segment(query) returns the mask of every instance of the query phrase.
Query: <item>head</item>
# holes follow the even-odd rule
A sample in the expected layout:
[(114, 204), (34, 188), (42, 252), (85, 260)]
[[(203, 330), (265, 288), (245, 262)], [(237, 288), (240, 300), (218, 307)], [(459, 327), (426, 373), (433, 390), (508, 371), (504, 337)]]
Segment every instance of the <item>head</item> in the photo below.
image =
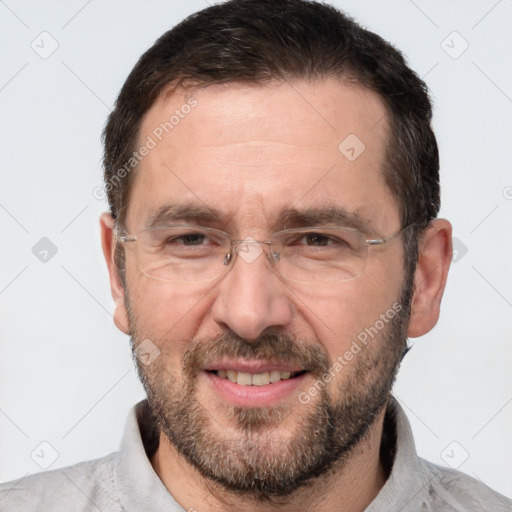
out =
[[(154, 355), (149, 365), (135, 358), (154, 416), (167, 439), (201, 474), (227, 488), (268, 497), (288, 494), (335, 466), (342, 466), (383, 411), (409, 336), (421, 336), (436, 324), (450, 259), (450, 225), (435, 219), (439, 209), (439, 162), (436, 141), (430, 125), (432, 113), (426, 87), (393, 47), (329, 5), (299, 0), (234, 0), (199, 11), (162, 36), (141, 58), (125, 82), (104, 132), (104, 168), (111, 215), (102, 216), (103, 246), (110, 272), (117, 326), (132, 337), (133, 348), (150, 345)], [(113, 231), (138, 234), (159, 214), (167, 223), (197, 225), (223, 231), (233, 240), (267, 240), (285, 228), (354, 225), (370, 240), (401, 232), (383, 244), (368, 247), (364, 272), (356, 280), (308, 282), (287, 279), (265, 246), (254, 258), (234, 257), (227, 271), (208, 281), (164, 281), (142, 270), (136, 251), (119, 241)], [(231, 367), (271, 376), (271, 370), (292, 371), (292, 379), (265, 385), (281, 390), (247, 398), (220, 382), (219, 372)]]

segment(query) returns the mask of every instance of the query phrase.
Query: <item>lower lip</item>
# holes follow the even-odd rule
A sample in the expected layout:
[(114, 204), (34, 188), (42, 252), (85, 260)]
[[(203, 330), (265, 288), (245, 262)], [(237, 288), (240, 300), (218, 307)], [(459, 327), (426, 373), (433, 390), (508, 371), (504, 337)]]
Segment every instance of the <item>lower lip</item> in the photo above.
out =
[(308, 373), (303, 374), (293, 378), (282, 380), (262, 386), (247, 385), (241, 385), (232, 382), (228, 379), (219, 377), (215, 374), (211, 372), (202, 372), (209, 384), (220, 397), (225, 401), (240, 407), (263, 407), (273, 405), (291, 396), (297, 396), (297, 391), (303, 382)]

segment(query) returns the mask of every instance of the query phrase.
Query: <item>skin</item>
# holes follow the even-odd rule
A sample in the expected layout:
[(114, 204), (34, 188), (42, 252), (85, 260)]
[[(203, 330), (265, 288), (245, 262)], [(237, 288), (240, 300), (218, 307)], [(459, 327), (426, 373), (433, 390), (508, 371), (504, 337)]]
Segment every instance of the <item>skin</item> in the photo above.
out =
[[(269, 84), (262, 86), (230, 84), (162, 95), (145, 116), (139, 135), (141, 145), (152, 131), (193, 95), (199, 104), (140, 162), (129, 199), (125, 224), (130, 233), (137, 233), (154, 210), (167, 203), (185, 201), (218, 209), (231, 220), (216, 227), (228, 232), (233, 239), (267, 239), (274, 230), (270, 222), (280, 209), (335, 205), (357, 213), (367, 220), (368, 236), (386, 236), (400, 230), (398, 207), (378, 170), (382, 167), (387, 134), (386, 109), (377, 95), (357, 85), (329, 79), (311, 84), (303, 82)], [(285, 282), (269, 270), (262, 257), (249, 265), (239, 258), (229, 273), (216, 283), (173, 284), (151, 279), (140, 272), (131, 250), (126, 252), (126, 282), (131, 310), (127, 312), (125, 292), (113, 265), (113, 219), (106, 213), (101, 218), (102, 245), (109, 271), (112, 294), (116, 305), (114, 321), (123, 332), (133, 334), (135, 325), (139, 339), (149, 338), (158, 345), (167, 369), (178, 381), (184, 378), (180, 371), (182, 359), (191, 341), (205, 339), (232, 332), (246, 340), (256, 340), (268, 329), (292, 335), (325, 352), (331, 361), (346, 351), (357, 334), (377, 320), (400, 296), (404, 280), (402, 243), (396, 238), (384, 246), (371, 247), (365, 272), (360, 278), (341, 284), (316, 286)], [(379, 456), (384, 413), (383, 409), (342, 467), (336, 468), (289, 496), (285, 502), (260, 503), (212, 485), (184, 460), (162, 433), (159, 447), (151, 462), (155, 470), (172, 495), (186, 510), (193, 506), (198, 510), (363, 510), (375, 498), (388, 476)], [(436, 325), (451, 258), (451, 225), (443, 219), (433, 221), (421, 241), (407, 336), (421, 337)], [(198, 383), (200, 404), (222, 429), (228, 430), (236, 443), (237, 427), (219, 405), (219, 399), (203, 380)], [(287, 440), (297, 428), (298, 418), (309, 408), (298, 402), (295, 395), (284, 400), (289, 412), (272, 431), (273, 440)], [(367, 147), (353, 163), (338, 151), (338, 145), (350, 134), (355, 134)], [(350, 369), (335, 374), (331, 391), (334, 400), (350, 374)], [(299, 391), (306, 391), (315, 380), (305, 378)]]

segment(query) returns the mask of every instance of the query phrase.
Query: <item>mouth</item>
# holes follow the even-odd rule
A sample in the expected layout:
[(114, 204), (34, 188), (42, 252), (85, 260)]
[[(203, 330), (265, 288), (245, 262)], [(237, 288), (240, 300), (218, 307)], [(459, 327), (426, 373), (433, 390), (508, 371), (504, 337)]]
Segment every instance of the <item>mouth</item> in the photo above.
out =
[(276, 370), (254, 373), (247, 372), (228, 369), (220, 369), (218, 370), (206, 370), (210, 373), (222, 379), (226, 379), (233, 383), (244, 386), (263, 386), (275, 383), (280, 381), (297, 378), (305, 374), (306, 370), (295, 371), (295, 372)]
[(221, 361), (206, 368), (201, 373), (205, 377), (208, 388), (219, 398), (223, 401), (239, 407), (263, 407), (275, 405), (294, 396), (302, 385), (309, 372), (305, 369), (288, 364), (257, 361), (237, 360), (239, 361)]

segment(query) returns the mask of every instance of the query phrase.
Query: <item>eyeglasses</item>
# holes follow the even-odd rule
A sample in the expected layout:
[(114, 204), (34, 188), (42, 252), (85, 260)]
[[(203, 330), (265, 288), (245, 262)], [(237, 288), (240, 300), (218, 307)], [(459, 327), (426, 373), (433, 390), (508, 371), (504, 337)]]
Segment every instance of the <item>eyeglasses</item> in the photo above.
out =
[(228, 234), (216, 229), (194, 225), (174, 225), (145, 228), (134, 235), (122, 233), (116, 225), (116, 237), (120, 243), (132, 245), (139, 268), (145, 275), (162, 281), (179, 282), (194, 282), (209, 281), (219, 278), (232, 268), (238, 255), (247, 263), (253, 263), (264, 253), (267, 263), (276, 269), (283, 278), (294, 281), (320, 283), (350, 281), (362, 275), (366, 266), (369, 246), (382, 245), (401, 234), (407, 227), (384, 238), (367, 239), (364, 233), (356, 229), (345, 227), (312, 227), (288, 229), (277, 232), (268, 240), (256, 240), (251, 237), (241, 240), (232, 240)]

